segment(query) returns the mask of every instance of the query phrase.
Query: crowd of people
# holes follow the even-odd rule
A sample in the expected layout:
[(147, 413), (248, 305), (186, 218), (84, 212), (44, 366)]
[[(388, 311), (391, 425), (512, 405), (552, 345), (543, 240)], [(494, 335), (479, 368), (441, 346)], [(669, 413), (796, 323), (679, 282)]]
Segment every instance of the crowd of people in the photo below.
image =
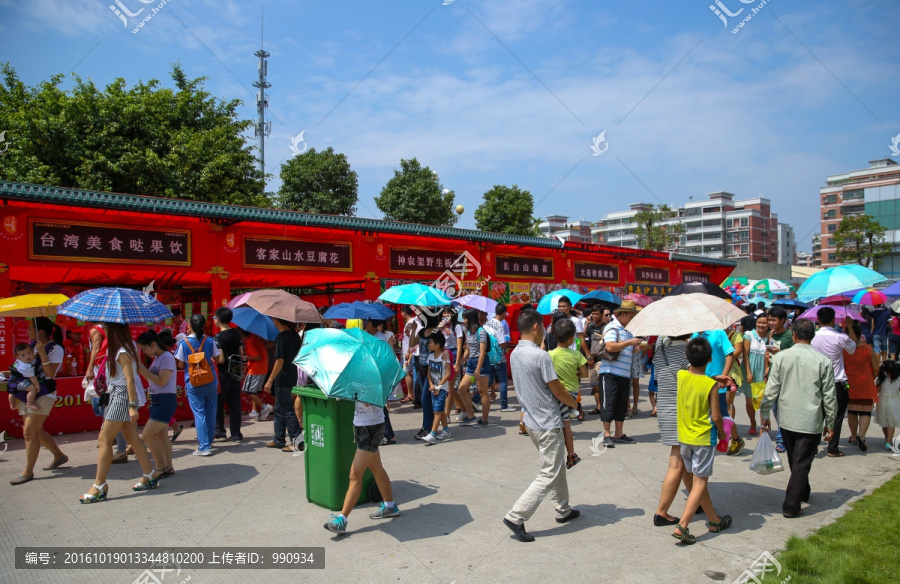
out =
[[(841, 436), (845, 413), (850, 431), (849, 442), (865, 452), (872, 413), (884, 434), (884, 447), (890, 449), (900, 418), (900, 367), (886, 331), (890, 323), (877, 308), (865, 324), (846, 319), (837, 327), (833, 308), (820, 307), (817, 322), (795, 320), (781, 307), (748, 306), (747, 316), (727, 329), (705, 331), (678, 337), (638, 338), (626, 328), (641, 308), (628, 299), (615, 307), (573, 305), (563, 296), (549, 319), (526, 304), (514, 323), (520, 335), (514, 349), (506, 305), (498, 304), (492, 316), (481, 310), (401, 308), (403, 320), (393, 333), (390, 321), (366, 320), (362, 328), (394, 349), (405, 376), (394, 392), (394, 412), (422, 410), (422, 423), (414, 437), (430, 447), (453, 437), (451, 425), (489, 427), (491, 409), (519, 413), (519, 435), (527, 436), (541, 454), (540, 474), (503, 519), (519, 541), (534, 540), (524, 526), (545, 496), (551, 497), (560, 524), (580, 516), (569, 502), (565, 471), (580, 463), (571, 424), (599, 415), (605, 449), (636, 443), (624, 432), (627, 418), (638, 415), (640, 379), (649, 374), (650, 416), (657, 418), (661, 443), (670, 448), (667, 468), (653, 525), (674, 527), (673, 536), (687, 545), (696, 541), (688, 526), (695, 514), (702, 512), (712, 533), (729, 528), (733, 518), (718, 514), (708, 491), (716, 448), (730, 456), (740, 455), (748, 440), (772, 429), (772, 413), (777, 421), (776, 450), (784, 455), (792, 473), (783, 504), (784, 517), (799, 517), (810, 496), (809, 471), (823, 435), (828, 457), (842, 457)], [(302, 401), (292, 393), (293, 386), (310, 382), (294, 363), (302, 345), (304, 328), (273, 318), (278, 333), (273, 343), (232, 325), (232, 310), (219, 307), (210, 328), (200, 313), (170, 329), (143, 332), (133, 341), (128, 325), (97, 322), (90, 330), (90, 355), (85, 362), (83, 387), (102, 421), (95, 479), (79, 501), (93, 503), (107, 500), (109, 467), (135, 457), (142, 471), (133, 491), (156, 489), (161, 479), (175, 475), (172, 444), (184, 427), (175, 420), (178, 371), (184, 369), (184, 386), (197, 436), (196, 456), (211, 456), (216, 441), (242, 442), (242, 394), (251, 402), (250, 420), (265, 420), (274, 413), (272, 438), (264, 446), (290, 453), (303, 449)], [(26, 466), (11, 485), (31, 482), (41, 444), (54, 456), (49, 471), (69, 461), (43, 427), (56, 399), (53, 381), (62, 366), (64, 350), (60, 328), (44, 317), (35, 320), (32, 342), (15, 347), (17, 359), (10, 370), (10, 404), (24, 419)], [(353, 463), (344, 508), (324, 526), (333, 533), (346, 533), (348, 517), (358, 497), (364, 470), (371, 469), (385, 501), (371, 517), (388, 518), (400, 515), (378, 449), (397, 443), (388, 407), (359, 403), (354, 418), (357, 457)], [(680, 517), (669, 512), (681, 483), (691, 492)], [(741, 395), (749, 428), (743, 437), (736, 421)], [(589, 411), (582, 407), (582, 379), (596, 402)], [(146, 402), (150, 417), (139, 434), (137, 421)], [(509, 369), (520, 410), (509, 400)], [(323, 318), (323, 326), (342, 327), (340, 323)]]

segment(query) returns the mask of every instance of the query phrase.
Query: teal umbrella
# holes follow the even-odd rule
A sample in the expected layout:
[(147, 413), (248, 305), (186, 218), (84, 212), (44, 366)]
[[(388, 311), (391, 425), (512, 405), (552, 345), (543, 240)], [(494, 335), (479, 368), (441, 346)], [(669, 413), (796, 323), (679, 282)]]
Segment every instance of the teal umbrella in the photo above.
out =
[(379, 296), (379, 300), (389, 303), (400, 304), (406, 304), (418, 306), (449, 306), (452, 300), (441, 290), (434, 287), (416, 283), (411, 284), (399, 285), (391, 287)]
[(341, 399), (356, 400), (381, 407), (385, 405), (393, 389), (405, 375), (389, 344), (359, 329), (343, 329), (320, 328), (306, 331), (300, 352), (294, 361), (316, 384), (328, 396)]
[(807, 302), (829, 296), (862, 289), (887, 280), (885, 276), (871, 269), (855, 264), (849, 264), (826, 269), (811, 276), (797, 289), (797, 297), (802, 301)]
[(550, 314), (557, 309), (559, 298), (566, 297), (573, 306), (582, 299), (582, 295), (566, 288), (559, 290), (550, 292), (542, 297), (537, 307), (537, 311), (541, 314)]

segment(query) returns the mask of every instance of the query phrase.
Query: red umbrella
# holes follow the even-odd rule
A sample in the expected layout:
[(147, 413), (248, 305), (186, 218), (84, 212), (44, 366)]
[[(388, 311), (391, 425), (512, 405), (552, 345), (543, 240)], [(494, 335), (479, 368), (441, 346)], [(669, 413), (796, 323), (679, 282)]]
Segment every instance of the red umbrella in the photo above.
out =
[(853, 298), (857, 291), (853, 290), (840, 294), (832, 295), (824, 298), (819, 301), (819, 304), (843, 306), (849, 305), (853, 303)]
[(634, 293), (623, 296), (623, 300), (631, 300), (635, 302), (638, 306), (645, 307), (654, 302), (654, 299), (642, 294)]

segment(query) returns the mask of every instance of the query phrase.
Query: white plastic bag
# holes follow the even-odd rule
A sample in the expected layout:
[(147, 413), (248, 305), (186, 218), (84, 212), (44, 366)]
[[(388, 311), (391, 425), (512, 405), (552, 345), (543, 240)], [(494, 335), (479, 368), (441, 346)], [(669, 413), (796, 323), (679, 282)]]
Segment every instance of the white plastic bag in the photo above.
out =
[(765, 475), (783, 471), (784, 467), (780, 458), (770, 437), (768, 432), (760, 432), (760, 437), (752, 458), (750, 465), (751, 470), (761, 475)]

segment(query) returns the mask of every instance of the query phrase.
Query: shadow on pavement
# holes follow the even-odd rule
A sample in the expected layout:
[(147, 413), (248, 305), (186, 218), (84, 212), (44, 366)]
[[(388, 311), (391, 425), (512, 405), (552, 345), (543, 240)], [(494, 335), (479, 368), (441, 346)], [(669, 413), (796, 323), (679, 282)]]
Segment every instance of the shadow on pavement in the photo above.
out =
[(375, 508), (369, 506), (356, 509), (350, 519), (356, 519), (356, 513), (363, 516), (356, 525), (365, 522), (370, 523), (361, 529), (351, 531), (340, 539), (372, 531), (382, 531), (403, 542), (446, 536), (474, 521), (466, 505), (441, 503), (428, 503), (417, 507), (401, 506), (401, 516), (390, 520), (378, 520), (368, 519), (363, 514)]

